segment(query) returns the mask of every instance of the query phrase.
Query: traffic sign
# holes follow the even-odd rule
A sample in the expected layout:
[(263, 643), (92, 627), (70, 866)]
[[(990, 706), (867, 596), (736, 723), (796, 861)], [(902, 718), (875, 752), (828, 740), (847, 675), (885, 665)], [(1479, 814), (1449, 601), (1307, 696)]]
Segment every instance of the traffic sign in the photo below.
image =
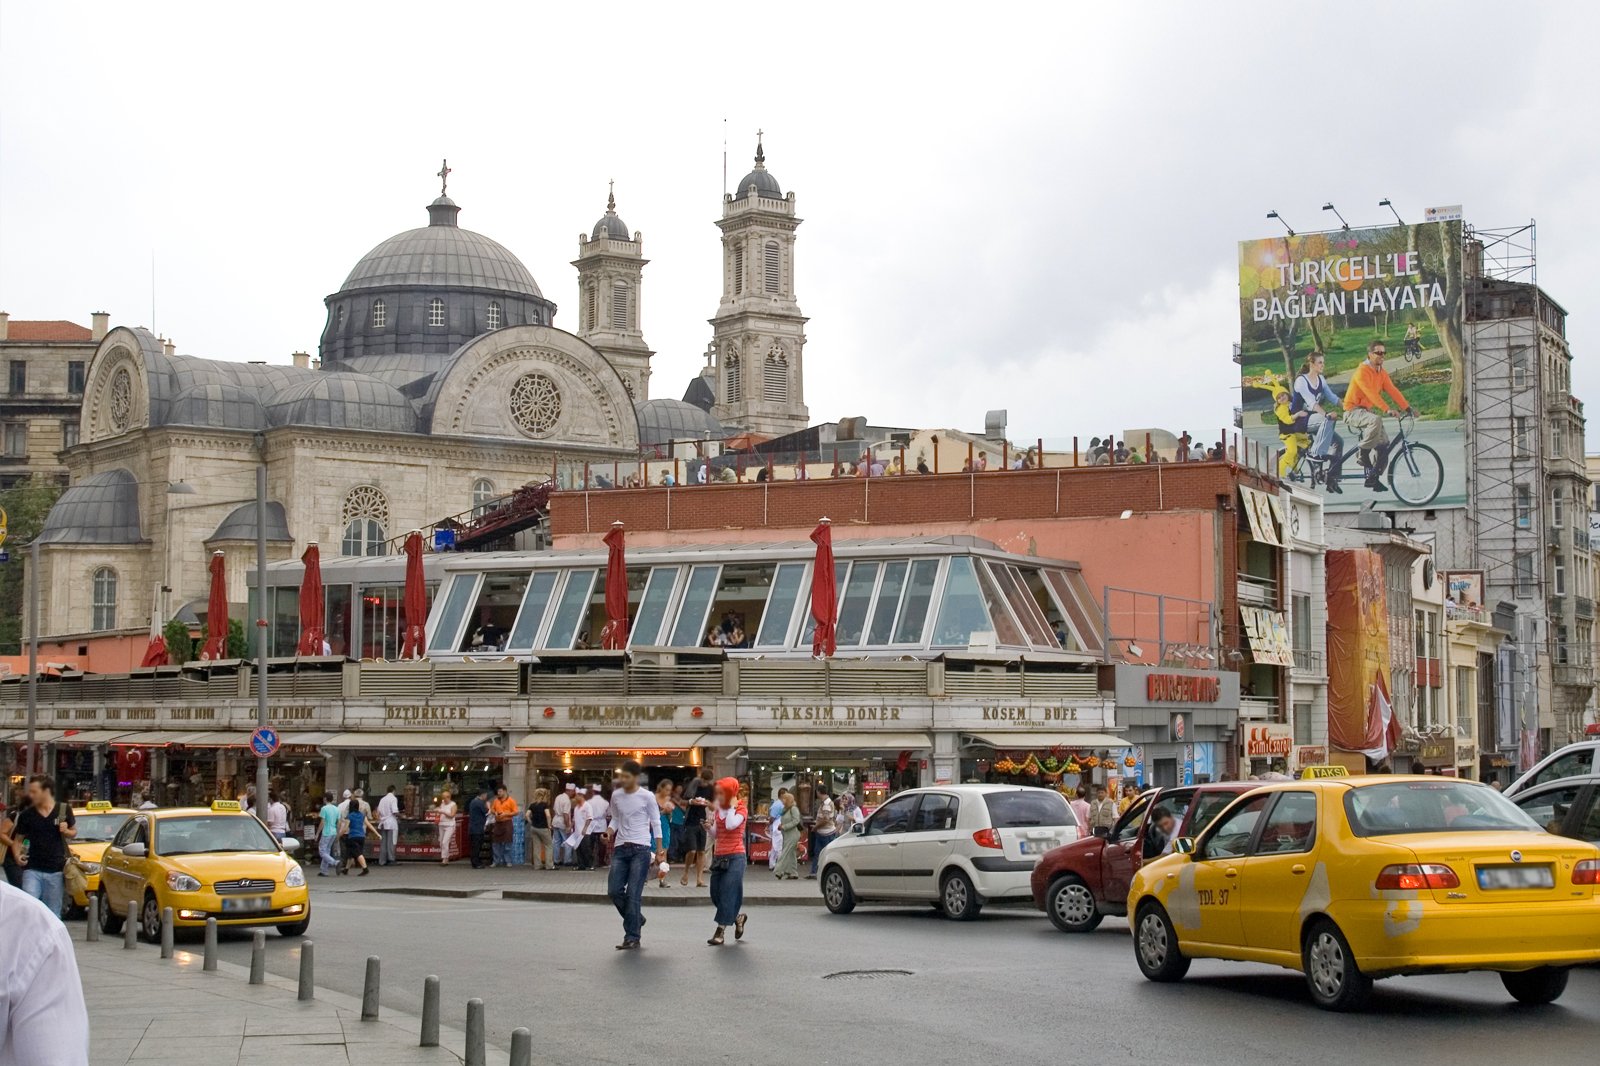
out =
[(261, 758), (268, 758), (277, 753), (280, 746), (280, 739), (278, 733), (269, 727), (262, 727), (255, 730), (250, 736), (250, 748), (255, 755)]

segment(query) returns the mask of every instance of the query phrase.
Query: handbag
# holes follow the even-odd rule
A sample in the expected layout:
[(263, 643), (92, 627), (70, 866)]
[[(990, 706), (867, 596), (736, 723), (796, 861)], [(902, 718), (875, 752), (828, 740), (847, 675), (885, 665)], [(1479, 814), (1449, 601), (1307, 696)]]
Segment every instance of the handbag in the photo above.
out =
[(714, 872), (727, 872), (731, 867), (731, 860), (732, 856), (728, 855), (714, 857), (710, 865), (710, 870)]

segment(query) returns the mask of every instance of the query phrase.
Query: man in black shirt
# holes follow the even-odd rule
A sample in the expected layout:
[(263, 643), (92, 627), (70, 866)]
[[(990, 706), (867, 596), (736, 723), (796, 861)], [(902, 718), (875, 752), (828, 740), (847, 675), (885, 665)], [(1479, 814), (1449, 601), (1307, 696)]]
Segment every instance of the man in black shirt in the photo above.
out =
[(27, 787), (27, 803), (18, 814), (10, 833), (12, 858), (22, 869), (22, 890), (43, 902), (56, 916), (61, 916), (64, 900), (64, 870), (68, 855), (68, 842), (76, 836), (75, 818), (69, 804), (56, 801), (54, 779), (39, 773), (30, 778)]

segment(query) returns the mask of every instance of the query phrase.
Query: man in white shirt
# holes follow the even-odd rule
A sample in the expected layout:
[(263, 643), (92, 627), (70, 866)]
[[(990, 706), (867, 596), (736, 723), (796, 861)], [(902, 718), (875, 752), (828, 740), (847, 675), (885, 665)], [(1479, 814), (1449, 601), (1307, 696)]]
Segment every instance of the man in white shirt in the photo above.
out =
[(0, 879), (0, 951), (0, 1066), (88, 1066), (89, 1023), (71, 939), (64, 926), (44, 905)]
[(399, 827), (399, 802), (394, 785), (389, 785), (377, 808), (378, 827), (381, 835), (380, 857), (379, 866), (393, 865), (397, 862), (396, 851)]
[(590, 797), (583, 803), (583, 833), (578, 856), (579, 868), (587, 870), (595, 869), (600, 846), (604, 839), (603, 835), (608, 826), (609, 804), (601, 793), (599, 785), (590, 785)]
[(654, 793), (639, 786), (643, 767), (635, 760), (623, 762), (620, 773), (620, 787), (613, 791), (609, 809), (610, 825), (607, 834), (613, 845), (608, 882), (608, 894), (623, 919), (624, 937), (617, 950), (639, 949), (644, 918), (641, 910), (643, 889), (654, 862), (665, 861), (660, 809)]
[(562, 792), (558, 793), (553, 802), (551, 814), (555, 855), (555, 866), (560, 867), (571, 865), (573, 850), (566, 842), (573, 829), (574, 798), (576, 794), (576, 784), (569, 781)]
[(281, 843), (288, 834), (289, 822), (288, 808), (278, 797), (275, 791), (269, 791), (269, 801), (266, 812), (266, 825), (276, 840)]

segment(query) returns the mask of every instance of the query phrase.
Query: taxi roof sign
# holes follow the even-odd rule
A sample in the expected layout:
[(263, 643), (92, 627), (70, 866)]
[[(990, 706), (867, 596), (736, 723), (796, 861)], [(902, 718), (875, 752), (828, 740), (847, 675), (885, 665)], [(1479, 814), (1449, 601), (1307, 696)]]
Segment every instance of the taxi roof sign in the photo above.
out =
[(88, 811), (102, 811), (112, 809), (112, 803), (104, 800), (89, 801), (84, 808)]
[(1302, 768), (1301, 779), (1338, 778), (1350, 776), (1347, 768), (1341, 765), (1313, 765)]
[(214, 811), (224, 811), (237, 812), (243, 810), (239, 801), (235, 800), (218, 799), (213, 802), (210, 809)]

